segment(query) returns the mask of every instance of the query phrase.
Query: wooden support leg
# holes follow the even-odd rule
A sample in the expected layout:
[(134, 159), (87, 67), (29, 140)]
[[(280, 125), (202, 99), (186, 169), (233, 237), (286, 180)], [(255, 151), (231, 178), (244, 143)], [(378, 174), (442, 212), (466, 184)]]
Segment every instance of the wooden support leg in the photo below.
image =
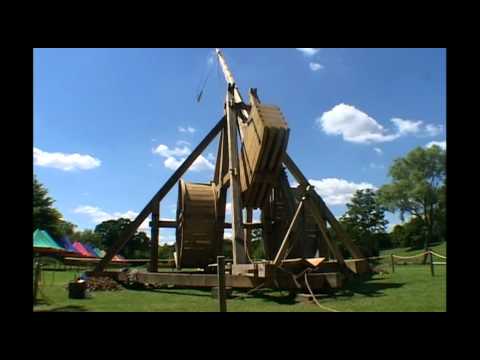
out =
[(236, 115), (232, 109), (232, 103), (233, 99), (231, 91), (234, 89), (230, 86), (227, 92), (226, 101), (228, 140), (230, 185), (232, 190), (232, 239), (233, 261), (234, 264), (243, 264), (247, 263), (246, 248), (245, 250), (242, 226), (242, 216), (241, 195), (239, 179), (239, 164), (238, 157), (237, 134), (237, 120)]
[[(333, 214), (328, 208), (322, 198), (314, 191), (311, 196), (313, 198), (314, 202), (319, 209), (321, 217), (325, 217), (325, 218), (329, 223), (332, 227), (338, 237), (345, 245), (354, 258), (362, 258), (364, 257), (360, 250), (353, 242), (343, 229)], [(310, 185), (306, 178), (300, 170), (286, 152), (283, 160), (285, 165), (289, 170), (301, 186), (306, 186)]]
[(291, 221), (290, 225), (286, 233), (279, 250), (278, 251), (275, 257), (273, 264), (278, 266), (283, 259), (285, 255), (289, 245), (292, 240), (291, 234), (293, 229), (294, 228), (299, 217), (299, 215), (303, 207), (305, 198), (302, 198)]
[(159, 203), (155, 203), (152, 210), (151, 235), (151, 250), (149, 268), (149, 272), (158, 272), (158, 254), (159, 232), (160, 205)]

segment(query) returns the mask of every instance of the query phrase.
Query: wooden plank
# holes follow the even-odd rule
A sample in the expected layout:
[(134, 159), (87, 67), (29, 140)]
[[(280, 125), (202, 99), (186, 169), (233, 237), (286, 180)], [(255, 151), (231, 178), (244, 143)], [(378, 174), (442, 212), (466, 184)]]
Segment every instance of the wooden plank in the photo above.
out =
[(241, 194), (239, 180), (239, 164), (238, 157), (237, 134), (237, 117), (232, 109), (232, 97), (231, 88), (229, 87), (226, 98), (227, 126), (228, 147), (229, 159), (230, 186), (232, 190), (232, 240), (233, 260), (234, 264), (240, 264), (247, 263), (247, 259), (242, 228), (242, 217)]
[(121, 234), (117, 240), (107, 252), (95, 269), (94, 272), (101, 272), (117, 253), (120, 251), (136, 232), (138, 228), (151, 212), (152, 207), (155, 202), (160, 202), (163, 198), (171, 189), (183, 175), (203, 151), (204, 151), (225, 125), (226, 118), (224, 115), (187, 158), (153, 197), (135, 219)]
[[(218, 281), (217, 274), (198, 274), (175, 272), (160, 272), (156, 273), (140, 272), (131, 275), (135, 281), (142, 283), (147, 283), (157, 285), (173, 285), (179, 287), (206, 288), (210, 288), (218, 286)], [(251, 289), (263, 284), (268, 288), (275, 288), (276, 286), (272, 278), (265, 279), (251, 276), (231, 275), (227, 273), (225, 276), (225, 287)], [(324, 273), (310, 273), (308, 279), (312, 289), (321, 289), (327, 286), (333, 288), (340, 288), (343, 284), (344, 279), (341, 273), (335, 272), (328, 272)], [(282, 289), (298, 289), (291, 276), (279, 271), (275, 276), (276, 282)], [(126, 274), (114, 274), (111, 276), (117, 276), (118, 279), (126, 278)], [(301, 278), (298, 282), (302, 283)]]
[(151, 243), (151, 248), (149, 268), (149, 272), (158, 272), (158, 253), (159, 233), (159, 229), (160, 207), (160, 202), (155, 202), (152, 210)]

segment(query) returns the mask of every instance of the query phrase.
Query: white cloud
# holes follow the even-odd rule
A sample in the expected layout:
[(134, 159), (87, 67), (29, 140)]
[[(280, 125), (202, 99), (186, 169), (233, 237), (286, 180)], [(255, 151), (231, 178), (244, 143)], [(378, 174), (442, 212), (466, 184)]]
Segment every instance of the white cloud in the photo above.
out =
[(443, 149), (444, 150), (446, 150), (446, 141), (433, 141), (429, 143), (424, 147), (428, 148), (432, 146), (436, 145)]
[(335, 106), (330, 110), (323, 113), (321, 117), (315, 120), (316, 124), (328, 135), (342, 135), (343, 139), (349, 142), (366, 144), (388, 142), (395, 140), (402, 136), (413, 134), (419, 136), (432, 136), (442, 131), (442, 127), (430, 124), (424, 125), (422, 121), (415, 121), (398, 118), (393, 118), (390, 120), (396, 128), (396, 132), (386, 129), (372, 117), (353, 106), (342, 103)]
[(165, 167), (172, 170), (176, 170), (182, 163), (184, 160), (185, 159), (178, 160), (173, 157), (170, 156), (165, 159), (164, 164)]
[(295, 49), (301, 52), (305, 55), (308, 56), (312, 56), (316, 54), (320, 49), (318, 48), (297, 48)]
[(380, 148), (376, 147), (373, 148), (373, 149), (378, 155), (382, 155), (383, 153), (383, 152)]
[(84, 155), (76, 153), (71, 154), (67, 154), (58, 152), (46, 152), (41, 150), (37, 148), (33, 148), (34, 161), (34, 165), (44, 167), (48, 167), (60, 169), (65, 171), (80, 170), (87, 170), (95, 168), (100, 166), (102, 161), (89, 155)]
[(194, 171), (213, 170), (215, 169), (215, 165), (210, 161), (206, 159), (203, 155), (200, 155), (194, 162), (190, 168), (190, 170)]
[(318, 63), (312, 62), (311, 63), (310, 61), (309, 66), (312, 71), (316, 71), (320, 70), (324, 68), (324, 66)]
[[(124, 212), (120, 212), (108, 213), (97, 207), (88, 205), (83, 205), (73, 209), (74, 213), (83, 214), (89, 217), (94, 224), (98, 224), (104, 221), (117, 219), (122, 218), (127, 218), (132, 221), (137, 217), (138, 213), (131, 210)], [(140, 226), (138, 230), (146, 232), (148, 236), (150, 232), (149, 222), (151, 220), (148, 216)]]
[(216, 159), (216, 157), (212, 154), (214, 153), (208, 153), (207, 158), (207, 159), (211, 161), (215, 161)]
[(425, 128), (425, 132), (428, 133), (426, 134), (433, 137), (438, 135), (442, 133), (443, 129), (443, 127), (442, 125), (438, 125), (436, 126), (432, 124), (427, 124)]
[(154, 154), (157, 154), (163, 157), (182, 156), (184, 156), (190, 154), (190, 150), (186, 145), (182, 148), (176, 147), (173, 149), (171, 149), (167, 146), (163, 144), (159, 144), (158, 147), (152, 150)]
[(192, 127), (188, 126), (189, 127), (184, 127), (180, 126), (179, 128), (178, 126), (178, 131), (183, 133), (187, 133), (187, 132), (191, 134), (195, 133), (196, 131), (196, 129)]
[(331, 135), (342, 135), (344, 140), (349, 142), (360, 143), (388, 142), (398, 138), (399, 134), (387, 134), (387, 132), (377, 121), (361, 111), (352, 106), (341, 103), (330, 110), (323, 113), (321, 117), (316, 119), (317, 125), (321, 127), (326, 134)]
[(365, 189), (370, 189), (374, 190), (378, 189), (373, 185), (365, 182), (359, 183), (350, 182), (346, 180), (342, 179), (334, 178), (327, 178), (319, 180), (309, 179), (310, 184), (312, 184), (317, 192), (324, 200), (328, 205), (343, 205), (349, 202), (354, 193), (358, 190)]
[[(176, 170), (185, 160), (185, 156), (189, 155), (191, 152), (190, 148), (186, 146), (182, 148), (176, 147), (174, 149), (170, 149), (167, 145), (161, 144), (157, 148), (152, 150), (153, 153), (165, 158), (164, 163), (165, 167), (172, 170)], [(195, 171), (214, 170), (215, 166), (211, 161), (207, 159), (201, 154), (193, 163), (189, 170)]]
[(398, 118), (392, 118), (391, 121), (395, 124), (398, 129), (398, 134), (401, 135), (412, 133), (414, 134), (420, 132), (421, 128), (422, 121), (415, 121), (405, 120)]

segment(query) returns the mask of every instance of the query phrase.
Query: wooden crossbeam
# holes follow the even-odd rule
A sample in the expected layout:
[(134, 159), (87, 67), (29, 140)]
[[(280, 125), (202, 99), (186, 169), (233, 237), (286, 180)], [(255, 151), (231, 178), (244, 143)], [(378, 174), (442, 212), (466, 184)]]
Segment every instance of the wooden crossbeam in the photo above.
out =
[(112, 246), (107, 252), (93, 272), (97, 273), (101, 272), (112, 259), (125, 245), (133, 236), (141, 224), (147, 217), (151, 213), (154, 203), (160, 202), (163, 198), (178, 181), (198, 157), (208, 146), (221, 130), (225, 127), (226, 118), (224, 115), (187, 158), (153, 197), (135, 219), (123, 232)]

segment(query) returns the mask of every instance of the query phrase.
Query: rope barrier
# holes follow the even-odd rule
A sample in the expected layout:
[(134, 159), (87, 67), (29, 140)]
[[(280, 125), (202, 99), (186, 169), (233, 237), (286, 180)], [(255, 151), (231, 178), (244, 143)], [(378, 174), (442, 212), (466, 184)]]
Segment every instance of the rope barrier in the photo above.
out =
[(408, 259), (424, 256), (428, 254), (430, 252), (424, 252), (424, 253), (411, 256), (407, 256), (407, 257), (403, 256), (391, 255), (394, 257), (400, 259)]
[(430, 253), (434, 255), (443, 259), (447, 259), (447, 257), (434, 252), (435, 251), (430, 251)]

